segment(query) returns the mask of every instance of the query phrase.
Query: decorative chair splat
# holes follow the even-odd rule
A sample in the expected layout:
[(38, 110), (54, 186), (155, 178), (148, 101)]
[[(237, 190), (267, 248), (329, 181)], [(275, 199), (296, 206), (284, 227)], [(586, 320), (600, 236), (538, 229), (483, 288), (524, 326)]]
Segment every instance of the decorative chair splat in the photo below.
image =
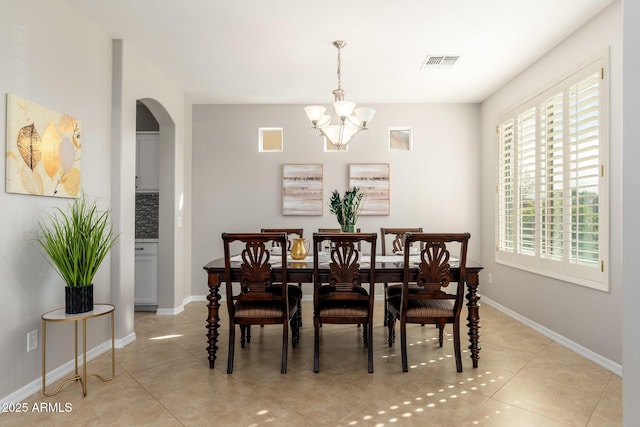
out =
[(241, 266), (241, 277), (240, 282), (243, 290), (259, 288), (262, 292), (268, 286), (272, 284), (273, 280), (270, 262), (270, 254), (263, 242), (249, 242), (241, 254), (243, 262)]
[(394, 254), (395, 253), (401, 253), (404, 249), (404, 242), (406, 235), (406, 233), (398, 233), (400, 234), (396, 234), (394, 238), (392, 244)]
[(428, 242), (425, 247), (420, 256), (421, 260), (417, 280), (418, 285), (424, 287), (426, 292), (439, 292), (441, 287), (447, 287), (450, 282), (450, 266), (449, 262), (450, 254), (444, 242)]
[(330, 272), (328, 282), (330, 285), (335, 286), (335, 291), (340, 292), (351, 292), (354, 286), (361, 286), (359, 274), (360, 265), (358, 262), (360, 253), (356, 250), (353, 242), (338, 242), (331, 252), (332, 261), (330, 264)]

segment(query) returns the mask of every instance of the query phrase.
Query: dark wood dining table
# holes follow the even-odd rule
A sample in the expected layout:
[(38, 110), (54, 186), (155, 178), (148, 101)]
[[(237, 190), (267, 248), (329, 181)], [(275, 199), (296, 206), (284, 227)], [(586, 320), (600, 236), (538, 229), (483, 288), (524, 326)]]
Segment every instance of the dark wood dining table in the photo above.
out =
[[(220, 296), (219, 289), (225, 278), (225, 258), (218, 258), (206, 264), (203, 268), (207, 272), (209, 293), (207, 297), (208, 301), (207, 336), (207, 349), (210, 370), (214, 368), (216, 359), (219, 323)], [(479, 342), (479, 331), (480, 327), (479, 304), (480, 297), (477, 293), (479, 282), (479, 273), (483, 267), (479, 264), (472, 261), (467, 261), (466, 297), (468, 312), (467, 321), (470, 355), (474, 368), (478, 367), (480, 349)], [(376, 256), (384, 261), (376, 261), (375, 279), (376, 283), (395, 283), (402, 282), (404, 271), (402, 257), (398, 256), (397, 261), (392, 257)], [(287, 283), (313, 283), (313, 257), (309, 256), (302, 261), (289, 260), (287, 264)], [(240, 277), (240, 261), (231, 261), (231, 268), (232, 281), (237, 282)], [(455, 262), (451, 264), (452, 281), (457, 281), (459, 277), (459, 270)], [(329, 271), (328, 266), (320, 265), (320, 279), (325, 281)], [(282, 270), (274, 266), (275, 281), (281, 280), (279, 274)], [(368, 281), (367, 268), (361, 268), (361, 273), (364, 281)], [(418, 268), (416, 266), (411, 268), (410, 274), (417, 274)]]

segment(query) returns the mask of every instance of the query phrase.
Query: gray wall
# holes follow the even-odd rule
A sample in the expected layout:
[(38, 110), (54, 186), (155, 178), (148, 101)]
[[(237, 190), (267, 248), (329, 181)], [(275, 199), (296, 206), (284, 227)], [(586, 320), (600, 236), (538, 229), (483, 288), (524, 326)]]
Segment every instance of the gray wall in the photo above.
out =
[(640, 223), (637, 216), (640, 211), (640, 192), (638, 168), (640, 161), (640, 123), (638, 116), (640, 109), (640, 26), (640, 2), (625, 0), (623, 4), (624, 16), (623, 24), (624, 44), (624, 97), (623, 101), (624, 115), (624, 128), (623, 135), (624, 145), (623, 176), (623, 204), (622, 227), (624, 231), (622, 239), (623, 259), (623, 284), (624, 288), (623, 321), (623, 360), (624, 366), (623, 389), (623, 419), (625, 427), (635, 427), (640, 417), (640, 368), (637, 362), (640, 360), (640, 323), (638, 319), (638, 301), (640, 301), (640, 288), (636, 269), (640, 262), (640, 251), (637, 246), (640, 241)]
[[(538, 61), (482, 103), (482, 155), (481, 159), (482, 183), (481, 213), (482, 221), (482, 261), (485, 267), (485, 277), (492, 272), (493, 284), (484, 279), (481, 288), (482, 294), (520, 315), (617, 364), (622, 364), (622, 271), (621, 267), (622, 139), (622, 53), (621, 4), (617, 2), (545, 55)], [(610, 165), (609, 169), (610, 199), (610, 292), (603, 292), (496, 264), (495, 259), (496, 235), (494, 214), (495, 204), (496, 164), (495, 160), (496, 146), (495, 128), (497, 116), (522, 102), (545, 86), (603, 50), (610, 45)]]
[[(64, 0), (0, 0), (0, 54), (6, 66), (0, 67), (3, 100), (0, 104), (0, 117), (6, 117), (5, 93), (12, 93), (78, 118), (82, 126), (82, 188), (89, 195), (111, 206), (115, 228), (122, 236), (95, 276), (94, 297), (96, 302), (110, 302), (116, 306), (116, 346), (122, 346), (135, 339), (133, 291), (134, 273), (134, 233), (136, 100), (143, 99), (160, 123), (162, 149), (165, 159), (161, 188), (165, 189), (167, 208), (163, 217), (166, 228), (163, 248), (170, 252), (161, 272), (163, 286), (159, 291), (159, 299), (171, 314), (180, 311), (184, 302), (190, 295), (190, 269), (185, 267), (185, 260), (190, 258), (190, 177), (191, 107), (177, 85), (125, 43), (116, 42), (86, 19)], [(33, 241), (39, 220), (54, 207), (65, 208), (70, 200), (12, 194), (0, 192), (0, 272), (3, 294), (0, 305), (0, 402), (17, 402), (41, 389), (41, 347), (32, 352), (26, 353), (26, 332), (41, 328), (41, 313), (64, 306), (64, 283), (45, 261)], [(51, 381), (73, 369), (73, 325), (55, 325), (47, 330), (47, 379)], [(110, 330), (107, 318), (88, 322), (88, 353), (91, 358), (110, 347)], [(0, 135), (6, 135), (4, 118), (0, 123)], [(5, 162), (0, 163), (0, 175), (5, 175)], [(56, 22), (56, 30), (51, 32), (51, 22)]]
[[(479, 106), (451, 104), (436, 105), (374, 104), (377, 112), (369, 130), (356, 136), (346, 152), (323, 152), (322, 139), (310, 127), (301, 105), (196, 105), (193, 112), (193, 196), (198, 202), (193, 214), (193, 234), (192, 295), (203, 295), (207, 293), (206, 276), (202, 268), (208, 261), (223, 255), (221, 232), (259, 231), (263, 227), (305, 227), (305, 236), (309, 236), (320, 227), (337, 227), (337, 222), (326, 206), (332, 189), (346, 190), (348, 183), (348, 164), (353, 163), (390, 163), (391, 214), (387, 216), (362, 216), (357, 224), (364, 232), (377, 232), (381, 226), (420, 226), (433, 231), (469, 231), (472, 236), (469, 256), (472, 260), (480, 257), (479, 200)], [(323, 216), (282, 216), (281, 211), (281, 170), (284, 163), (322, 163), (324, 167), (324, 193), (325, 207)], [(284, 153), (258, 153), (258, 127), (284, 127)], [(388, 129), (392, 126), (413, 126), (414, 150), (409, 152), (389, 152), (388, 147)]]
[[(111, 93), (111, 39), (86, 21), (65, 1), (55, 0), (46, 2), (26, 0), (17, 2), (2, 1), (0, 16), (1, 40), (0, 49), (3, 65), (0, 69), (0, 80), (2, 87), (0, 106), (0, 135), (6, 135), (6, 93), (13, 93), (50, 108), (77, 117), (82, 125), (82, 188), (89, 195), (110, 204), (110, 157)], [(28, 331), (41, 329), (41, 313), (64, 306), (64, 282), (45, 261), (33, 240), (37, 227), (37, 222), (55, 207), (66, 209), (70, 199), (10, 194), (0, 190), (0, 271), (2, 294), (0, 301), (0, 399), (31, 383), (37, 392), (41, 375), (41, 339), (37, 351), (26, 353), (26, 336)], [(73, 359), (73, 325), (67, 324), (48, 327), (47, 367), (52, 370)], [(110, 302), (110, 259), (106, 258), (94, 279), (94, 298), (96, 302)], [(108, 318), (88, 322), (88, 350), (110, 339)], [(0, 163), (0, 176), (5, 177), (5, 161)]]

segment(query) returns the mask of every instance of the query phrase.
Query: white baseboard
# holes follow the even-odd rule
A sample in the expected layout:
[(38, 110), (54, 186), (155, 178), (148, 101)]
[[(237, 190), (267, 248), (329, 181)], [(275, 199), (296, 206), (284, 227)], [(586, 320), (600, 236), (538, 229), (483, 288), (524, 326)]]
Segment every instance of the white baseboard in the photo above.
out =
[(194, 302), (203, 301), (207, 301), (206, 295), (191, 295), (191, 296), (184, 298), (181, 305), (175, 308), (169, 309), (157, 309), (156, 314), (161, 315), (173, 316), (182, 313), (184, 310), (184, 306), (189, 303)]
[(128, 335), (123, 338), (117, 339), (115, 339), (115, 348), (118, 349), (122, 348), (136, 340), (136, 336), (135, 332), (132, 332), (132, 333)]
[[(0, 400), (0, 406), (7, 404), (21, 402), (32, 395), (41, 391), (42, 383), (42, 377), (40, 377), (16, 391), (5, 397)], [(46, 379), (47, 383), (47, 387), (51, 384), (63, 378), (75, 370), (75, 360), (72, 359), (54, 370), (47, 372)], [(87, 352), (87, 363), (100, 355), (111, 350), (111, 341), (110, 339), (88, 351)], [(82, 366), (82, 357), (79, 357), (78, 366)], [(132, 334), (135, 338), (135, 334)]]
[(184, 310), (184, 303), (174, 308), (166, 308), (168, 309), (158, 308), (156, 311), (156, 315), (161, 316), (174, 316), (179, 314), (183, 312)]
[[(481, 301), (509, 316), (561, 345), (617, 375), (622, 377), (622, 365), (616, 363), (563, 336), (525, 317), (507, 308), (485, 296), (481, 295)], [(482, 315), (480, 310), (481, 323), (482, 321)]]

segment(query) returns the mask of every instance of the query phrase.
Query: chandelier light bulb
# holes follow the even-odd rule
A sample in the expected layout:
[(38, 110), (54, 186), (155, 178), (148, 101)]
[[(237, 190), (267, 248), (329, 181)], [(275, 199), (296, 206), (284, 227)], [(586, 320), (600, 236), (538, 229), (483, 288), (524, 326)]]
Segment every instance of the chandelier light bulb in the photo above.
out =
[(373, 119), (376, 110), (372, 108), (368, 107), (361, 107), (355, 109), (354, 112), (357, 118), (364, 124), (368, 123)]
[(324, 114), (326, 110), (326, 108), (322, 106), (319, 106), (316, 105), (312, 106), (308, 106), (304, 108), (306, 114), (308, 119), (313, 122), (317, 122)]
[(344, 101), (337, 101), (333, 103), (335, 113), (339, 117), (346, 117), (350, 116), (355, 108), (356, 104), (352, 102), (342, 100)]

